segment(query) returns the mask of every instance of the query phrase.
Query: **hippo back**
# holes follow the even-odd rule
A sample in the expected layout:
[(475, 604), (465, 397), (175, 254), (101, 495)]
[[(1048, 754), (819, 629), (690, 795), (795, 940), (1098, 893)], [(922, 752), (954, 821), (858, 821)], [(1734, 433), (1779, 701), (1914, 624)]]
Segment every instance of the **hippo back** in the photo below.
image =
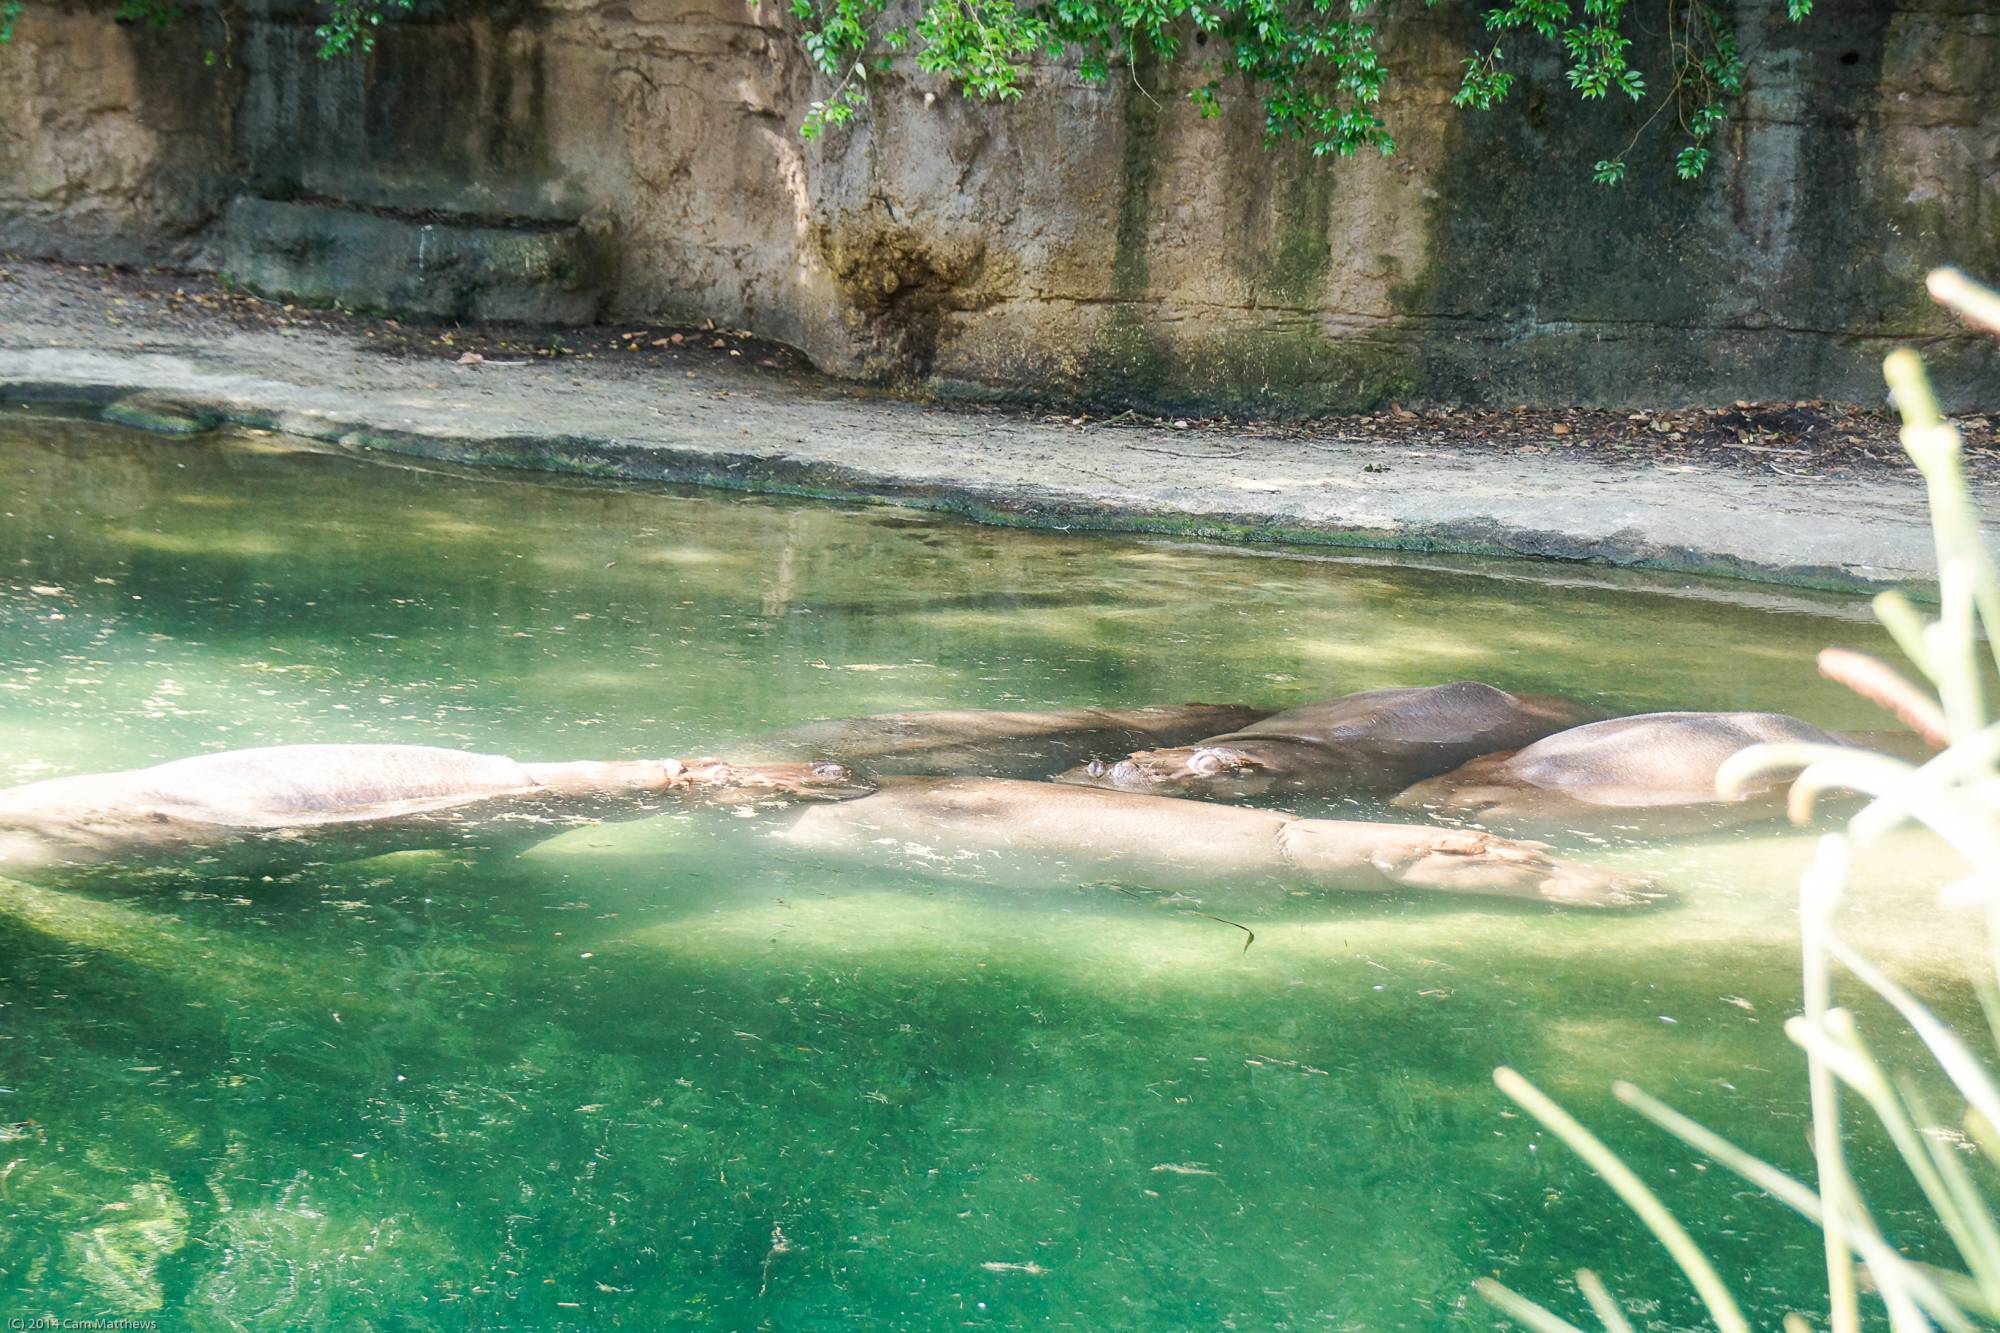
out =
[(1500, 771), (1512, 782), (1555, 791), (1652, 793), (1655, 799), (1714, 800), (1715, 773), (1728, 758), (1751, 745), (1772, 742), (1841, 743), (1836, 737), (1804, 721), (1783, 714), (1671, 712), (1617, 718), (1566, 730), (1526, 747), (1507, 760)]
[(1245, 724), (1263, 715), (1260, 709), (1194, 703), (1182, 705), (1127, 708), (1070, 708), (1035, 712), (968, 709), (892, 713), (807, 723), (747, 741), (733, 750), (730, 757), (741, 761), (832, 756), (879, 774), (1042, 777), (1103, 750), (1186, 743)]
[(69, 803), (115, 808), (151, 808), (189, 820), (254, 827), (325, 823), (376, 816), (386, 807), (442, 807), (536, 786), (523, 766), (506, 757), (415, 745), (308, 745), (240, 750), (182, 759), (143, 770), (62, 780), (6, 793), (18, 805), (38, 789), (58, 789)]
[(959, 747), (969, 748), (998, 742), (1031, 741), (1062, 729), (1087, 727), (1098, 721), (1089, 710), (1079, 709), (1050, 714), (971, 709), (902, 712), (823, 720), (801, 724), (745, 742), (744, 753), (790, 757), (837, 755), (859, 759), (891, 758)]
[(1490, 750), (1514, 748), (1591, 716), (1579, 705), (1555, 699), (1525, 699), (1481, 682), (1461, 681), (1439, 686), (1374, 690), (1301, 706), (1263, 719), (1236, 735), (1243, 737), (1284, 737), (1325, 745), (1365, 738), (1390, 740), (1411, 746), (1455, 745), (1474, 740), (1490, 741)]

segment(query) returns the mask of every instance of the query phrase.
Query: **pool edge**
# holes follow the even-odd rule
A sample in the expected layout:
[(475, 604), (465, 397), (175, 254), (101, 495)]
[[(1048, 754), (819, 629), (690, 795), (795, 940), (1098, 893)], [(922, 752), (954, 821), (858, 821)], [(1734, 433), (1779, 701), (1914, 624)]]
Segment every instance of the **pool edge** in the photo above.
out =
[(35, 407), (84, 409), (114, 425), (183, 440), (195, 433), (166, 424), (151, 428), (133, 412), (110, 413), (129, 399), (156, 399), (214, 426), (267, 430), (361, 453), (395, 454), (472, 466), (826, 500), (892, 504), (1012, 529), (1166, 535), (1239, 545), (1287, 544), (1349, 550), (1514, 558), (1715, 577), (1817, 591), (1865, 595), (1897, 586), (1925, 598), (1934, 595), (1935, 576), (1908, 570), (1862, 573), (1877, 566), (1861, 560), (1850, 566), (1758, 560), (1693, 544), (1662, 542), (1631, 526), (1595, 537), (1469, 515), (1426, 521), (1391, 520), (1360, 526), (1221, 509), (1194, 510), (1122, 503), (1029, 482), (1012, 487), (919, 480), (778, 453), (728, 452), (585, 433), (471, 432), (402, 429), (373, 419), (364, 411), (349, 415), (278, 409), (217, 394), (163, 388), (143, 381), (121, 382), (0, 378), (0, 398)]

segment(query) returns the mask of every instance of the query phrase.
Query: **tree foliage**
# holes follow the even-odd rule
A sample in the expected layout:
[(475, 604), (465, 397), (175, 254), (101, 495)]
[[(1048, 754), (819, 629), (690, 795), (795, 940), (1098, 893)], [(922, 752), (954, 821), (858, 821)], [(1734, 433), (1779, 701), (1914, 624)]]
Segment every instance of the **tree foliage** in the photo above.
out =
[[(1389, 74), (1380, 48), (1381, 26), (1397, 0), (924, 0), (913, 16), (896, 0), (788, 0), (811, 57), (835, 86), (809, 109), (802, 128), (809, 138), (851, 120), (865, 104), (869, 74), (892, 68), (896, 53), (913, 50), (917, 67), (952, 79), (974, 100), (1017, 100), (1022, 77), (1033, 58), (1074, 58), (1084, 79), (1101, 83), (1117, 65), (1135, 67), (1144, 58), (1193, 62), (1202, 76), (1189, 95), (1203, 117), (1219, 114), (1226, 78), (1237, 78), (1262, 104), (1266, 142), (1302, 141), (1315, 156), (1394, 152), (1395, 142), (1379, 108)], [(1629, 0), (1501, 0), (1483, 6), (1483, 24), (1492, 39), (1467, 55), (1453, 103), (1466, 110), (1487, 111), (1506, 101), (1519, 82), (1507, 59), (1524, 44), (1539, 42), (1561, 53), (1570, 90), (1586, 101), (1653, 99), (1655, 108), (1619, 155), (1595, 163), (1594, 178), (1607, 186), (1624, 180), (1629, 156), (1651, 127), (1671, 112), (1673, 173), (1687, 181), (1701, 176), (1713, 159), (1713, 139), (1742, 87), (1743, 63), (1725, 0), (1653, 0), (1644, 8), (1649, 31), (1665, 30), (1666, 60), (1651, 74), (1634, 63), (1632, 31), (1639, 25)], [(1809, 13), (1811, 0), (1786, 0), (1793, 21)], [(1427, 9), (1454, 0), (1422, 0)]]

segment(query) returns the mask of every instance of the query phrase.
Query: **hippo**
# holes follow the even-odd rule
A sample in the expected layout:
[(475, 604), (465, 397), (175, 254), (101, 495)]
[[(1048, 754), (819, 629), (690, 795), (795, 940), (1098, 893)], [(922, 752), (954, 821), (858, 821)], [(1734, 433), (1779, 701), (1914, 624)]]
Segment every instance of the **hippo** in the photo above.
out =
[(878, 774), (1044, 778), (1093, 754), (1152, 745), (1180, 744), (1247, 724), (1264, 715), (1263, 710), (1239, 706), (1191, 703), (1182, 705), (1123, 708), (1075, 708), (1040, 711), (948, 710), (901, 712), (808, 723), (747, 741), (729, 751), (732, 758), (769, 759), (833, 756)]
[(1407, 825), (1299, 818), (1282, 812), (1201, 803), (1100, 788), (1015, 779), (883, 778), (879, 791), (858, 800), (797, 811), (774, 836), (786, 850), (877, 861), (889, 859), (919, 870), (952, 872), (1015, 888), (1102, 879), (1167, 888), (1221, 889), (1249, 895), (1274, 886), (1286, 894), (1344, 890), (1417, 890), (1596, 908), (1634, 906), (1658, 897), (1638, 878), (1551, 858), (1545, 845), (1468, 831)]
[(1717, 794), (1716, 772), (1734, 753), (1758, 743), (1781, 742), (1844, 745), (1851, 741), (1788, 715), (1756, 712), (1662, 712), (1606, 720), (1564, 731), (1520, 749), (1476, 758), (1453, 771), (1412, 786), (1394, 798), (1394, 806), (1463, 818), (1485, 827), (1508, 832), (1668, 833), (1693, 832), (1781, 817), (1788, 778), (1763, 779), (1734, 801)]
[(1239, 731), (1213, 735), (1186, 747), (1140, 750), (1115, 763), (1092, 762), (1057, 775), (1056, 781), (1135, 792), (1230, 801), (1272, 795), (1388, 797), (1420, 779), (1444, 773), (1479, 755), (1520, 747), (1598, 716), (1581, 705), (1558, 698), (1514, 695), (1486, 684), (1464, 681), (1431, 687), (1375, 690), (1302, 706), (1264, 718)]
[(208, 754), (138, 770), (61, 778), (0, 790), (0, 876), (31, 878), (97, 867), (188, 863), (265, 868), (309, 859), (347, 860), (393, 851), (475, 844), (525, 847), (579, 823), (646, 816), (677, 802), (733, 804), (851, 798), (874, 790), (843, 765), (825, 760), (737, 766), (710, 759), (523, 763), (501, 756), (413, 745), (332, 744), (271, 747)]

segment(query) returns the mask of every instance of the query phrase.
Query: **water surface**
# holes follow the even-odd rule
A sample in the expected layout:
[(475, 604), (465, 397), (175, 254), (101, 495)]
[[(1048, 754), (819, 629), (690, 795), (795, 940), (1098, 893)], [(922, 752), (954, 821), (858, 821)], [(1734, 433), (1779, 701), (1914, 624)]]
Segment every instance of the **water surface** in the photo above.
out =
[[(1793, 886), (1810, 840), (1765, 830), (1599, 854), (1658, 874), (1679, 896), (1665, 910), (1615, 915), (1365, 895), (1247, 915), (1257, 941), (1157, 894), (1060, 882), (1038, 895), (772, 855), (755, 820), (674, 815), (569, 833), (517, 859), (415, 853), (263, 880), (191, 879), (131, 892), (0, 888), (0, 1312), (158, 1317), (163, 1328), (1487, 1328), (1497, 1322), (1467, 1289), (1488, 1273), (1579, 1310), (1566, 1274), (1596, 1267), (1655, 1329), (1700, 1322), (1673, 1270), (1602, 1185), (1504, 1103), (1488, 1073), (1513, 1063), (1603, 1130), (1689, 1220), (1763, 1324), (1816, 1303), (1817, 1235), (1619, 1110), (1603, 1089), (1626, 1075), (1794, 1170), (1806, 1166), (1802, 1066), (1779, 1029), (1797, 1004)], [(1887, 650), (1856, 600), (1511, 562), (1397, 561), (956, 526), (903, 511), (604, 487), (359, 460), (253, 436), (180, 445), (23, 415), (0, 438), (0, 780), (12, 783), (258, 744), (399, 740), (550, 759), (703, 753), (770, 727), (885, 709), (1248, 701), (1276, 708), (1356, 690), (1470, 678), (1620, 709), (1781, 709), (1833, 728), (1883, 724), (1810, 667), (1826, 642)], [(1908, 840), (1878, 852), (1862, 876), (1871, 943), (1951, 1013), (1968, 1012), (1952, 976), (1969, 932), (1931, 900), (1947, 870)], [(1879, 1144), (1859, 1150), (1901, 1245), (1933, 1244)]]

